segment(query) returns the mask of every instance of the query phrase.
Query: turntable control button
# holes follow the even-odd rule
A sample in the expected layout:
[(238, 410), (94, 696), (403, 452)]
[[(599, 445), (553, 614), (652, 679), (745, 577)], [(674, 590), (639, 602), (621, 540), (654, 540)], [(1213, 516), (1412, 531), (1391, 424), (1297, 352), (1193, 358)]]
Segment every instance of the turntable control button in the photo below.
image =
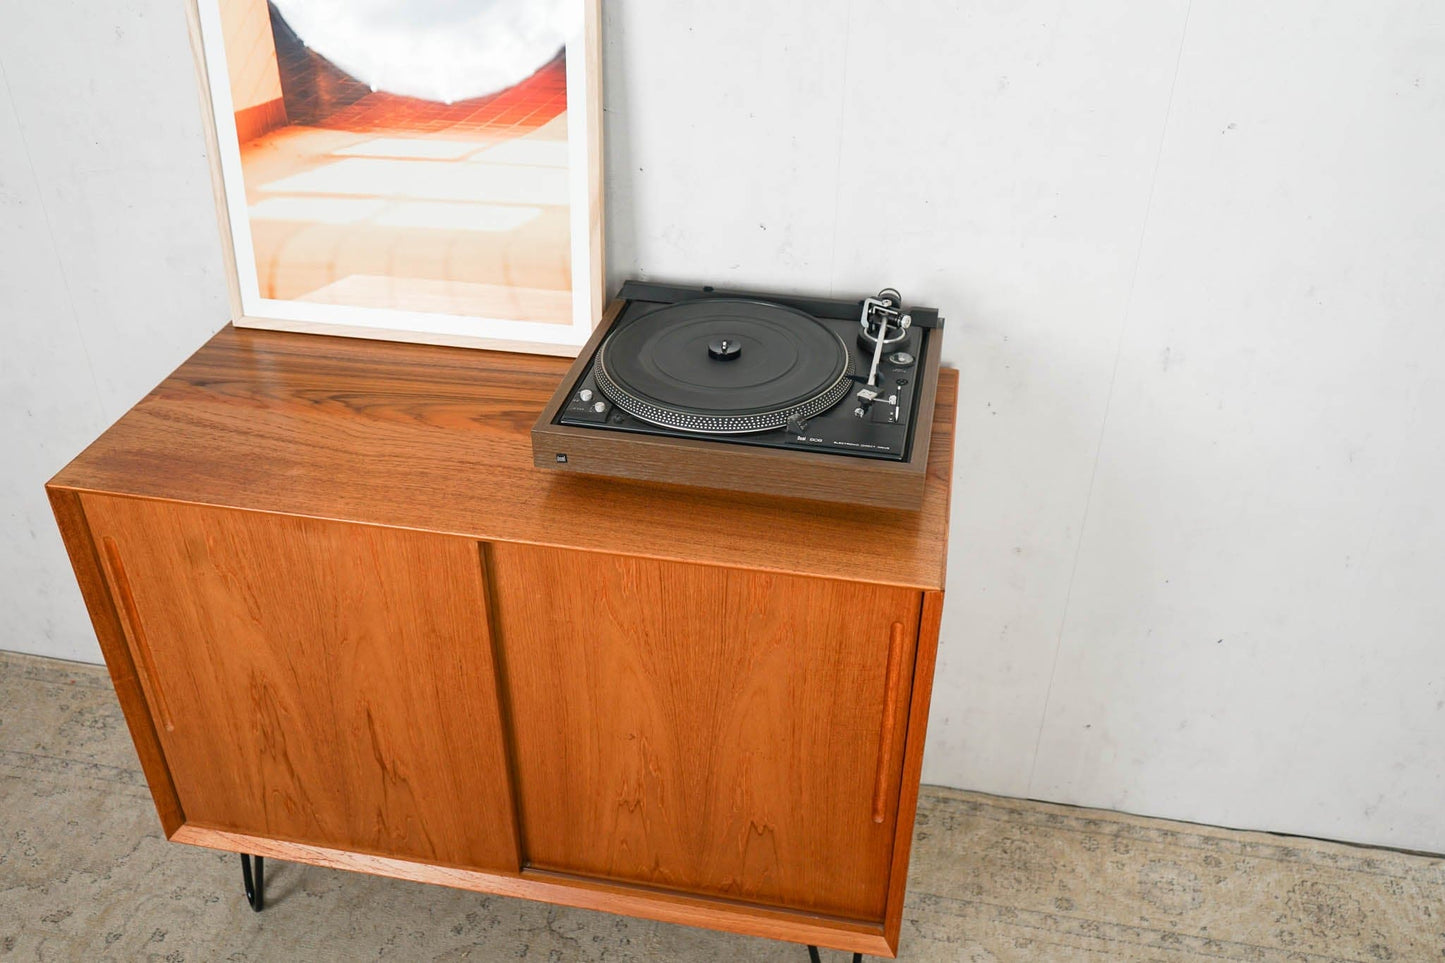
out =
[(807, 421), (799, 418), (795, 416), (787, 421), (787, 429), (790, 433), (800, 435), (806, 430), (807, 425)]
[(590, 389), (584, 388), (578, 394), (578, 399), (585, 403), (591, 401), (593, 397), (593, 393)]
[(607, 409), (607, 403), (599, 400), (592, 405), (592, 410), (599, 414), (604, 413)]
[(915, 360), (913, 355), (905, 351), (897, 351), (888, 356), (888, 361), (892, 364), (898, 366), (908, 366), (913, 364)]

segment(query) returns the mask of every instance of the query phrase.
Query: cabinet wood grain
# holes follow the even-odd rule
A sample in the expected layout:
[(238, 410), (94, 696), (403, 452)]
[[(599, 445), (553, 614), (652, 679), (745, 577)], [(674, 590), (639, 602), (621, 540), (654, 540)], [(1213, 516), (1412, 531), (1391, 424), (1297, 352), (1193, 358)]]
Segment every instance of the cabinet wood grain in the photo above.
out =
[(918, 512), (839, 505), (540, 471), (533, 466), (529, 430), (568, 367), (564, 359), (226, 327), (51, 481), (57, 486), (464, 535), (483, 541), (521, 542), (846, 579), (859, 578), (859, 545), (888, 550), (888, 564), (867, 573), (868, 580), (923, 589), (942, 589), (957, 371), (940, 371), (923, 506)]
[(903, 733), (898, 714), (906, 705), (920, 605), (919, 592), (891, 587), (515, 545), (491, 545), (496, 624), (512, 725), (525, 858), (530, 866), (872, 920), (883, 918)]
[(159, 734), (188, 823), (276, 838), (480, 868), (517, 868), (518, 856), (477, 545), (451, 537), (125, 498), (85, 495), (83, 509), (102, 542), (105, 574), (121, 604), (122, 622), (155, 718), (166, 721)]
[(47, 484), (48, 493), (167, 837), (199, 845), (888, 956), (898, 945), (942, 604), (957, 376), (940, 371), (922, 511), (900, 512), (543, 472), (532, 467), (528, 432), (567, 367), (561, 359), (225, 328)]

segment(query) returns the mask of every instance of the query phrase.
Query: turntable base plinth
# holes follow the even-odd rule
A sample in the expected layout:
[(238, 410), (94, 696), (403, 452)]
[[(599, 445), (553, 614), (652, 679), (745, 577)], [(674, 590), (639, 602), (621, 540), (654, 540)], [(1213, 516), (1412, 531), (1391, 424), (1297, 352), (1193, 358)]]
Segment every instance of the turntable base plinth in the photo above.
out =
[(531, 430), (535, 466), (551, 471), (842, 503), (853, 507), (919, 510), (924, 506), (942, 345), (942, 318), (931, 308), (903, 308), (897, 290), (857, 301), (741, 292), (627, 281)]
[[(956, 377), (941, 372), (920, 511), (904, 512), (542, 472), (533, 467), (529, 429), (568, 368), (566, 360), (226, 327), (52, 480), (47, 489), (167, 837), (179, 842), (891, 957), (897, 948), (942, 600)], [(304, 912), (282, 896), (266, 912)]]

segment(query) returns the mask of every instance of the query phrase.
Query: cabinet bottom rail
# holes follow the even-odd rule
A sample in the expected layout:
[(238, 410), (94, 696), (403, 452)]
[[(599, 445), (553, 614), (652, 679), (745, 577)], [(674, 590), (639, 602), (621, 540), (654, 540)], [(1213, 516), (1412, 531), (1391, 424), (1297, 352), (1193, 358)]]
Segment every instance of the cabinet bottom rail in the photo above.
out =
[[(260, 912), (264, 907), (264, 857), (241, 853), (239, 857), (241, 862), (244, 894), (248, 903), (253, 911)], [(821, 963), (820, 950), (815, 944), (807, 946), (810, 963)], [(864, 955), (860, 952), (853, 952), (852, 963), (861, 963)]]
[(886, 936), (883, 924), (830, 917), (779, 908), (741, 904), (699, 895), (670, 892), (530, 868), (518, 872), (475, 870), (281, 840), (184, 822), (168, 835), (173, 842), (250, 855), (253, 888), (257, 883), (255, 869), (261, 857), (406, 880), (528, 900), (796, 943), (873, 957), (892, 958), (897, 952)]
[[(264, 908), (264, 857), (251, 855), (247, 853), (240, 853), (244, 894), (249, 905), (254, 912), (261, 912)], [(807, 947), (810, 963), (821, 963), (819, 947), (810, 943)], [(863, 955), (860, 951), (852, 954), (852, 963), (862, 963)]]

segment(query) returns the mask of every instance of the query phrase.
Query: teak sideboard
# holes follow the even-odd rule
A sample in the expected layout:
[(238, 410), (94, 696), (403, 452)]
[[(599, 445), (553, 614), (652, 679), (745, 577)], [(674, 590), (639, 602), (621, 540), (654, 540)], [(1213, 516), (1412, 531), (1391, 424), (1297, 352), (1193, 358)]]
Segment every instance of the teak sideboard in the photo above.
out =
[(165, 832), (172, 841), (886, 956), (897, 949), (942, 602), (957, 372), (945, 370), (939, 382), (924, 509), (915, 513), (589, 478), (534, 469), (528, 431), (568, 367), (562, 359), (226, 327), (56, 476), (47, 489)]

